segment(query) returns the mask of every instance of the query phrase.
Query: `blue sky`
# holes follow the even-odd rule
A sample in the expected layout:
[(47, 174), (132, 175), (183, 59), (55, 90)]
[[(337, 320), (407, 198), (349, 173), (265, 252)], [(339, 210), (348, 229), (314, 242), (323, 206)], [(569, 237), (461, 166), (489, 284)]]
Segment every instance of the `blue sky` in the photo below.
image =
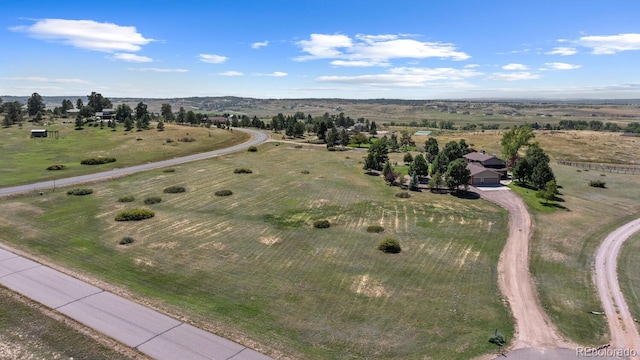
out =
[(0, 95), (29, 95), (34, 92), (47, 96), (61, 95), (76, 96), (96, 91), (108, 97), (134, 97), (241, 96), (263, 98), (395, 98), (400, 99), (499, 98), (640, 98), (640, 0), (479, 1), (471, 0), (393, 0), (329, 0), (141, 1), (28, 1), (4, 2), (0, 14), (0, 42), (3, 48), (0, 60)]

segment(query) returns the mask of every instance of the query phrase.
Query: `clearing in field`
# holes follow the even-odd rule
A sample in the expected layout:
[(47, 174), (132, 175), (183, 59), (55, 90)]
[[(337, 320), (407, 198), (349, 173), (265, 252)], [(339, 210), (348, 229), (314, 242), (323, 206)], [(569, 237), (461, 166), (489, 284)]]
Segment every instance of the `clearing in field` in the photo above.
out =
[[(466, 359), (497, 350), (487, 340), (497, 327), (510, 340), (514, 327), (497, 285), (496, 263), (506, 240), (507, 217), (504, 210), (481, 200), (466, 200), (447, 195), (414, 192), (408, 200), (393, 196), (399, 189), (386, 186), (381, 178), (363, 175), (360, 151), (328, 152), (322, 148), (308, 147), (298, 148), (267, 143), (254, 153), (244, 152), (176, 167), (172, 174), (157, 170), (93, 185), (94, 194), (71, 198), (61, 191), (0, 202), (0, 240), (124, 288), (128, 292), (199, 326), (274, 355), (285, 354), (293, 358), (405, 358)], [(162, 202), (148, 206), (156, 213), (153, 218), (137, 222), (116, 222), (113, 217), (123, 209), (142, 207), (144, 198), (162, 195)], [(383, 237), (396, 237), (402, 246), (401, 254), (384, 254), (376, 248)], [(185, 193), (163, 195), (162, 190), (171, 186), (185, 186)], [(331, 228), (314, 229), (314, 220), (328, 219)], [(370, 224), (384, 226), (384, 233), (367, 233)], [(222, 188), (234, 193), (223, 198), (213, 195)], [(234, 174), (234, 168), (251, 168), (252, 174)], [(134, 196), (133, 203), (117, 203), (122, 196)], [(133, 237), (134, 243), (119, 245), (120, 238)], [(23, 229), (40, 234), (36, 237), (25, 237)], [(29, 215), (14, 210), (18, 202)]]

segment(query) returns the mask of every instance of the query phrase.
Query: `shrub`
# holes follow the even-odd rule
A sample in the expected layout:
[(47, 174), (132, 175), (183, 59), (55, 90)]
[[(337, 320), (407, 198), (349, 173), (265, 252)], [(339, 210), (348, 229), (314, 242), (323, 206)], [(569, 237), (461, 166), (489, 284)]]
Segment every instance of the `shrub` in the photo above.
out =
[(248, 174), (252, 173), (252, 170), (247, 168), (236, 168), (234, 171), (234, 173), (239, 174)]
[(181, 193), (186, 192), (186, 189), (184, 187), (180, 186), (171, 186), (166, 188), (162, 191), (165, 193)]
[(116, 158), (110, 157), (100, 157), (96, 158), (90, 158), (81, 160), (81, 164), (86, 165), (97, 165), (109, 163), (116, 162)]
[(217, 196), (229, 196), (233, 194), (234, 193), (230, 190), (220, 190), (213, 193)]
[(134, 239), (131, 237), (127, 237), (129, 236), (122, 238), (119, 243), (121, 245), (125, 245), (130, 244), (134, 242)]
[(385, 253), (391, 253), (396, 254), (401, 252), (401, 248), (399, 243), (397, 239), (393, 238), (386, 238), (382, 240), (378, 246), (378, 250), (379, 250)]
[(164, 169), (163, 172), (166, 173), (174, 173), (176, 170), (172, 168), (167, 168), (169, 169)]
[(398, 192), (400, 193), (396, 193), (395, 196), (399, 198), (409, 198), (412, 196), (407, 192)]
[(192, 137), (185, 137), (187, 136), (183, 137), (179, 139), (178, 140), (178, 141), (185, 142), (192, 142), (196, 141), (196, 139)]
[(606, 188), (606, 182), (599, 180), (593, 180), (589, 181), (589, 186), (594, 187), (602, 188)]
[(328, 228), (330, 227), (330, 223), (328, 220), (324, 219), (322, 220), (318, 220), (314, 221), (313, 226), (315, 228), (321, 229), (324, 228)]
[(124, 203), (129, 202), (133, 202), (135, 200), (134, 196), (123, 196), (125, 197), (120, 197), (118, 200), (118, 202)]
[(170, 138), (168, 138), (164, 141), (167, 143), (173, 143), (174, 141)]
[(92, 194), (93, 192), (93, 190), (91, 189), (83, 188), (80, 188), (76, 189), (68, 190), (67, 193), (69, 195), (75, 195), (79, 196)]
[(257, 150), (258, 150), (256, 146), (250, 146), (248, 149), (249, 152), (257, 152)]
[(66, 168), (65, 165), (59, 164), (54, 164), (56, 165), (52, 165), (48, 167), (47, 166), (47, 170), (55, 171), (56, 170), (64, 170)]
[(311, 173), (307, 170), (304, 170), (300, 172), (303, 174), (307, 174)]
[(149, 209), (135, 208), (137, 209), (132, 209), (119, 212), (115, 217), (115, 221), (137, 221), (146, 219), (154, 217), (155, 213)]
[(144, 204), (146, 204), (148, 205), (160, 203), (162, 200), (161, 198), (156, 196), (151, 196), (153, 197), (148, 197), (144, 200)]
[(384, 231), (384, 229), (382, 226), (376, 225), (372, 225), (367, 227), (366, 231), (370, 233), (380, 233)]

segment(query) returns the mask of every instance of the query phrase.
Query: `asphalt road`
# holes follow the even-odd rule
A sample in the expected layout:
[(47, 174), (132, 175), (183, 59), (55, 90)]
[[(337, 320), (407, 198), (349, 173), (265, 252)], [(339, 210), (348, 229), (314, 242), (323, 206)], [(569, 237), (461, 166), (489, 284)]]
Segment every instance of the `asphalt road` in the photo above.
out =
[(39, 190), (50, 189), (56, 186), (62, 186), (86, 182), (96, 181), (110, 178), (117, 177), (164, 167), (174, 166), (180, 164), (214, 157), (245, 149), (253, 145), (257, 145), (267, 140), (268, 136), (260, 131), (234, 128), (234, 131), (239, 131), (246, 132), (252, 135), (252, 139), (244, 143), (226, 148), (198, 154), (135, 166), (86, 175), (48, 181), (19, 186), (0, 188), (0, 195), (5, 195)]
[[(270, 358), (249, 348), (182, 322), (132, 301), (126, 299), (31, 260), (18, 255), (4, 248), (0, 248), (0, 284), (36, 301), (156, 359), (202, 359), (265, 360)], [(244, 149), (267, 140), (267, 136), (259, 131), (244, 129), (235, 129), (253, 134), (252, 140), (242, 144), (214, 151), (121, 169), (114, 170), (88, 175), (56, 180), (55, 185), (59, 186), (92, 181), (96, 181), (218, 156)], [(0, 189), (0, 195), (19, 193), (50, 188), (54, 185), (53, 180), (34, 184), (4, 188)]]

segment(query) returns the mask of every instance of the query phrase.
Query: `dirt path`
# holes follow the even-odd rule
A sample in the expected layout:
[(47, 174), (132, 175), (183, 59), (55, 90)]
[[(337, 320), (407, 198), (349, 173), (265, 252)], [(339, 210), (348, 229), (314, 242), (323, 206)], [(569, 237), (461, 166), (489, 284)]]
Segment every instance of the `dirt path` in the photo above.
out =
[(507, 209), (509, 213), (509, 232), (508, 239), (498, 264), (498, 280), (501, 291), (508, 301), (515, 321), (515, 331), (512, 349), (534, 348), (543, 349), (553, 349), (571, 346), (559, 336), (557, 328), (552, 324), (543, 310), (539, 301), (529, 269), (529, 241), (533, 228), (531, 218), (522, 199), (511, 190), (478, 190), (482, 198)]
[(598, 291), (608, 322), (611, 334), (611, 348), (640, 350), (640, 338), (633, 318), (621, 291), (617, 276), (617, 259), (621, 246), (631, 235), (640, 230), (640, 218), (633, 221), (622, 226), (608, 235), (597, 250), (595, 264), (595, 280)]

